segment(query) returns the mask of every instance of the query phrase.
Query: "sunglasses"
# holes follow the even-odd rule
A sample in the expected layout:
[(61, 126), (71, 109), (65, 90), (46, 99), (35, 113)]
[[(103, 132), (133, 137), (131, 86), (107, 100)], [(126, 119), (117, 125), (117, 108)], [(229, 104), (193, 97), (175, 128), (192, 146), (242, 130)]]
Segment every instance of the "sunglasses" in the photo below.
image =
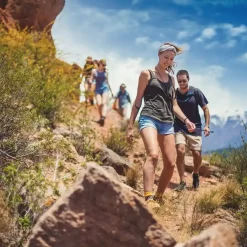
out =
[(187, 83), (187, 80), (185, 79), (181, 80), (178, 80), (178, 83)]

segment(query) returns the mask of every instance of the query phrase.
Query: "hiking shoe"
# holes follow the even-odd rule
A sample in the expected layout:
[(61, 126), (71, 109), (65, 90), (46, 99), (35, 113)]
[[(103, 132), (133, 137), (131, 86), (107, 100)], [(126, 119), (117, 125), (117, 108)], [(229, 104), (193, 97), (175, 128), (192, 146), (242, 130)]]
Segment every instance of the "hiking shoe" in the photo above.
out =
[(193, 187), (194, 189), (198, 189), (199, 187), (199, 174), (197, 173), (198, 174), (193, 173)]
[(149, 209), (156, 211), (157, 210), (160, 208), (160, 204), (158, 203), (153, 199), (148, 199), (146, 202), (147, 205)]
[(90, 99), (90, 104), (93, 105), (94, 105), (94, 100), (92, 99)]
[(99, 121), (99, 125), (102, 126), (104, 126), (105, 122), (105, 119), (102, 117)]
[(179, 192), (185, 190), (186, 190), (186, 183), (183, 181), (180, 182), (180, 183), (174, 190)]
[(160, 206), (164, 205), (165, 202), (163, 198), (162, 197), (158, 197), (154, 196), (154, 201), (158, 203)]

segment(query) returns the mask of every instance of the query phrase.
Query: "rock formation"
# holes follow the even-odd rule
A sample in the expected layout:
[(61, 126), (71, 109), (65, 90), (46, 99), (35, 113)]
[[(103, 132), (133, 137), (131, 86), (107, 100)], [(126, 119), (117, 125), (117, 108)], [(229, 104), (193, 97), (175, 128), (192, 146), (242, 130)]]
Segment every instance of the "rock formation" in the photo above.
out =
[(27, 28), (34, 31), (42, 31), (49, 25), (48, 31), (50, 31), (52, 24), (58, 15), (62, 10), (65, 4), (65, 0), (0, 0), (0, 22), (7, 28), (14, 27), (18, 24), (21, 29)]
[(71, 189), (64, 194), (39, 220), (33, 230), (32, 234), (26, 247), (39, 247), (43, 246), (52, 247), (68, 247), (87, 246), (94, 247), (98, 246), (139, 247), (188, 247), (192, 246), (211, 247), (238, 247), (237, 243), (235, 233), (232, 227), (222, 224), (216, 225), (190, 240), (184, 244), (177, 244), (173, 238), (161, 225), (152, 213), (148, 209), (140, 198), (127, 189), (108, 172), (98, 165), (94, 163), (87, 163), (87, 168)]

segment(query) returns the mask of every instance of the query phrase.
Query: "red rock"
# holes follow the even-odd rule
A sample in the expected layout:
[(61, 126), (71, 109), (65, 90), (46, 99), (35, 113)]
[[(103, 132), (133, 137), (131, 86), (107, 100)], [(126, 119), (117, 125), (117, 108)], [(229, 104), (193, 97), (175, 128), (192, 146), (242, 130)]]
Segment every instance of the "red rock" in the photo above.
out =
[(0, 22), (7, 28), (14, 27), (17, 23), (22, 31), (25, 28), (36, 31), (42, 31), (49, 25), (48, 31), (50, 31), (52, 26), (52, 21), (53, 23), (60, 12), (61, 12), (65, 4), (65, 0), (0, 0)]

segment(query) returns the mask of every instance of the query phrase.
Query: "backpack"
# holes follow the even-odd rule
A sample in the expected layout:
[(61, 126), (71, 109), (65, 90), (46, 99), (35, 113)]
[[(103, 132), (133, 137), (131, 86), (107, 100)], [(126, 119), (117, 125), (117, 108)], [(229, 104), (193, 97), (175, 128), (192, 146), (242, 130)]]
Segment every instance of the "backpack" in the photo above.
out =
[[(192, 95), (196, 98), (195, 99), (197, 104), (199, 105), (200, 99), (199, 100), (200, 94), (199, 96), (200, 92), (199, 94), (199, 89), (192, 86), (188, 87), (193, 90), (193, 92), (189, 94)], [(177, 87), (176, 91), (177, 93), (178, 89)]]

